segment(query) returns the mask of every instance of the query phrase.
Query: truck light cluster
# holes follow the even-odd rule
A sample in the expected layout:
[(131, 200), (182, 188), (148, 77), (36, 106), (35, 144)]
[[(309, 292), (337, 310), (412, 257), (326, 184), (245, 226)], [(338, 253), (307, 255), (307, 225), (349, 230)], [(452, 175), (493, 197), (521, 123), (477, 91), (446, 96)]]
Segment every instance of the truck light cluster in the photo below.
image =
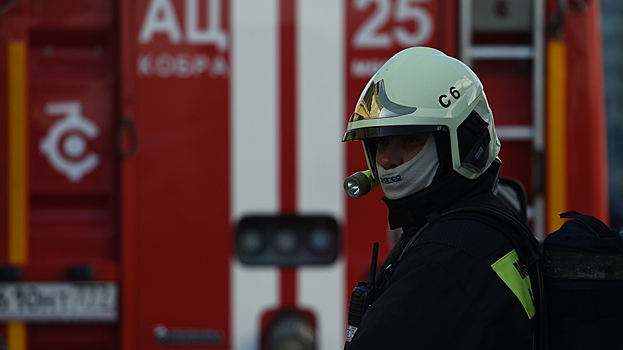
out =
[(279, 216), (248, 216), (241, 219), (235, 230), (236, 255), (243, 263), (251, 265), (269, 265), (288, 266), (329, 264), (335, 261), (339, 252), (339, 228), (335, 219), (327, 216), (310, 216), (283, 215)]

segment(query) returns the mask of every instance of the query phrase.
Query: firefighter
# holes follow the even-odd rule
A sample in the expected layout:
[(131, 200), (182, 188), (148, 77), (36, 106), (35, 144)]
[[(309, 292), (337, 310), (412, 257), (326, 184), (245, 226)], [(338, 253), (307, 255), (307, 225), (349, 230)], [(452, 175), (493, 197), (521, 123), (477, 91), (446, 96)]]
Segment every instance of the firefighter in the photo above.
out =
[(493, 117), (480, 81), (471, 69), (463, 63), (433, 48), (413, 47), (399, 52), (385, 63), (371, 79), (364, 90), (349, 121), (343, 141), (361, 140), (372, 177), (379, 182), (385, 195), (383, 199), (389, 210), (390, 229), (402, 228), (402, 235), (378, 271), (374, 285), (374, 299), (358, 325), (349, 325), (346, 348), (350, 350), (381, 349), (532, 349), (536, 310), (530, 278), (508, 233), (492, 219), (477, 215), (443, 216), (447, 212), (460, 207), (488, 207), (511, 215), (515, 215), (494, 193), (501, 166), (498, 156), (500, 144), (495, 131)]

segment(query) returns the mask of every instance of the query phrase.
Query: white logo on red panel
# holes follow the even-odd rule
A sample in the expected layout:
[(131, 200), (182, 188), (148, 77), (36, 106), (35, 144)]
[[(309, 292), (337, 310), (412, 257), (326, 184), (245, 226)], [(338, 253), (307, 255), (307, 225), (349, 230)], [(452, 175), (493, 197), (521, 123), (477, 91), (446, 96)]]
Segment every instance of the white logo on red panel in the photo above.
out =
[[(389, 49), (395, 43), (403, 47), (417, 46), (428, 42), (433, 34), (433, 18), (427, 9), (423, 6), (429, 0), (400, 0), (393, 2), (389, 0), (354, 0), (354, 8), (359, 11), (367, 10), (370, 6), (374, 8), (373, 12), (357, 30), (352, 39), (352, 46), (357, 49)], [(415, 30), (409, 27), (416, 25)]]
[[(199, 0), (185, 0), (183, 20), (184, 24), (184, 32), (183, 30), (174, 7), (171, 0), (151, 0), (143, 22), (139, 36), (139, 42), (143, 44), (150, 42), (155, 34), (164, 34), (172, 44), (178, 44), (184, 41), (190, 44), (212, 44), (216, 46), (219, 51), (226, 51), (228, 44), (227, 39), (227, 35), (221, 24), (221, 0), (204, 0), (204, 4), (203, 8), (205, 12), (200, 11)], [(203, 17), (205, 13), (205, 21), (207, 22), (204, 28), (200, 28), (201, 17)]]
[(55, 122), (50, 128), (47, 134), (41, 141), (39, 145), (40, 152), (47, 157), (48, 161), (53, 168), (67, 177), (70, 182), (77, 182), (99, 165), (100, 159), (97, 154), (88, 150), (88, 140), (93, 139), (99, 135), (99, 129), (96, 124), (82, 115), (82, 104), (78, 101), (70, 101), (66, 102), (48, 103), (45, 108), (45, 114), (53, 116), (60, 115), (64, 115), (65, 117)]
[(392, 51), (397, 47), (404, 48), (428, 44), (435, 33), (435, 18), (427, 7), (432, 2), (429, 0), (352, 0), (350, 11), (366, 13), (366, 17), (357, 27), (350, 41), (351, 48), (360, 52), (365, 51), (385, 51), (382, 56), (376, 57), (365, 56), (351, 58), (349, 65), (349, 73), (352, 78), (359, 79), (368, 79), (396, 52)]
[[(179, 14), (172, 0), (150, 0), (143, 19), (138, 36), (138, 43), (149, 51), (139, 53), (136, 62), (137, 73), (140, 77), (153, 78), (198, 78), (206, 76), (210, 78), (227, 77), (229, 70), (227, 59), (223, 53), (227, 51), (229, 45), (228, 34), (223, 24), (225, 15), (222, 0), (183, 0), (183, 9)], [(189, 52), (170, 52), (179, 50), (173, 48), (182, 45), (214, 46), (218, 53), (210, 55), (193, 50)], [(155, 37), (166, 38), (167, 43), (171, 44), (169, 52), (161, 52), (163, 46), (159, 44), (151, 47)]]

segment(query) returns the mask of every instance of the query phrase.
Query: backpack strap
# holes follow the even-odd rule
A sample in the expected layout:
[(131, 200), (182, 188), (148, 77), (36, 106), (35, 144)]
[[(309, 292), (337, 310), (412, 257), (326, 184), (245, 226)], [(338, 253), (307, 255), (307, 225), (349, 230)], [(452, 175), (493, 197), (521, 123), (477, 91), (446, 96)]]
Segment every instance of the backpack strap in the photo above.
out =
[(460, 207), (443, 214), (445, 215), (466, 214), (470, 214), (478, 216), (482, 216), (494, 220), (498, 228), (512, 244), (516, 248), (519, 255), (527, 266), (530, 267), (540, 260), (541, 256), (538, 242), (530, 230), (514, 216), (497, 208), (488, 206), (481, 206), (477, 207)]
[(585, 215), (580, 213), (576, 211), (569, 211), (558, 215), (561, 217), (559, 218), (566, 218), (575, 219), (579, 223), (589, 229), (589, 231), (598, 237), (611, 237), (615, 236), (615, 232), (613, 231), (605, 224), (600, 220), (592, 216)]

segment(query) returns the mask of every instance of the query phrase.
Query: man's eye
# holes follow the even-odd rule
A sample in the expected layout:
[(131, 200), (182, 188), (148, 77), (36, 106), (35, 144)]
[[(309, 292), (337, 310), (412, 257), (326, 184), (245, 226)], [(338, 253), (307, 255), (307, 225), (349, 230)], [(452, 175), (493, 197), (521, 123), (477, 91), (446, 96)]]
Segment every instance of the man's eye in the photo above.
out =
[(425, 142), (427, 138), (427, 134), (414, 134), (410, 135), (406, 135), (404, 141), (410, 143), (421, 143)]

